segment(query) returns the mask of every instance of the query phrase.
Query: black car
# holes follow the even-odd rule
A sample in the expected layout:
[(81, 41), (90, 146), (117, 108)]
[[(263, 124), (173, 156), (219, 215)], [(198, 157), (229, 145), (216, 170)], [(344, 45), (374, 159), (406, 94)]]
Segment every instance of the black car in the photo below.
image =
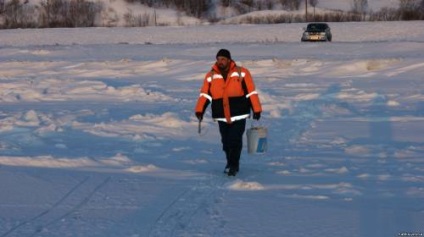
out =
[(301, 40), (302, 42), (307, 41), (332, 41), (332, 35), (331, 30), (328, 24), (326, 23), (309, 23), (305, 29), (304, 27), (304, 31)]

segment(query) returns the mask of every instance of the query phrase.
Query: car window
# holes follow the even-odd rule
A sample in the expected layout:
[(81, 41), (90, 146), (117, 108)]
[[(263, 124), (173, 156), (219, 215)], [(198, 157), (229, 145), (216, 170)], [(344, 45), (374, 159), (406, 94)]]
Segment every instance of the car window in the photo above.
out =
[(311, 24), (307, 26), (307, 30), (320, 30), (322, 31), (326, 29), (328, 27), (324, 24)]

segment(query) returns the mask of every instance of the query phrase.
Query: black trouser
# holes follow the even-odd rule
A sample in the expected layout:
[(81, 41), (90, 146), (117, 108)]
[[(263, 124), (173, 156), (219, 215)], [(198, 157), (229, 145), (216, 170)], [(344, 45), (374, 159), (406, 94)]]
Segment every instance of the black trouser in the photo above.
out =
[(239, 162), (243, 144), (243, 136), (245, 129), (246, 123), (246, 119), (235, 121), (230, 124), (223, 122), (219, 121), (219, 128), (221, 136), (221, 140), (223, 149), (226, 154), (227, 164), (230, 168), (234, 168), (238, 170), (239, 166)]

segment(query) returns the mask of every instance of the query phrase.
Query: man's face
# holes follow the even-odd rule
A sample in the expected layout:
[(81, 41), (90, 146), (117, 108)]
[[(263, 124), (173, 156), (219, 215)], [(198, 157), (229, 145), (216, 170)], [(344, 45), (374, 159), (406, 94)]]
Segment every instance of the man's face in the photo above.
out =
[(218, 57), (217, 58), (217, 62), (216, 62), (219, 68), (219, 69), (223, 70), (227, 70), (229, 66), (230, 61), (231, 60), (225, 57), (220, 56)]

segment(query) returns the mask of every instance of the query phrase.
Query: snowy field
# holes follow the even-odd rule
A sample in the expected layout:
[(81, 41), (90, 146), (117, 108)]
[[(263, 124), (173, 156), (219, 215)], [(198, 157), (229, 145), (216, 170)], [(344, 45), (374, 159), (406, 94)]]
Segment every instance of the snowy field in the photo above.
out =
[[(231, 25), (186, 27), (1, 30), (0, 39), (0, 237), (119, 237), (226, 237), (304, 237), (315, 236), (372, 237), (424, 236), (424, 21), (403, 22), (332, 23), (333, 43), (300, 43), (303, 24), (261, 25)], [(209, 108), (199, 135), (193, 111), (204, 75), (214, 62), (216, 52), (221, 48), (229, 48), (236, 62), (250, 69), (257, 85), (264, 110), (260, 123), (268, 127), (269, 151), (263, 155), (248, 154), (245, 140), (240, 173), (231, 179), (222, 173), (225, 164), (217, 124), (211, 120)]]

